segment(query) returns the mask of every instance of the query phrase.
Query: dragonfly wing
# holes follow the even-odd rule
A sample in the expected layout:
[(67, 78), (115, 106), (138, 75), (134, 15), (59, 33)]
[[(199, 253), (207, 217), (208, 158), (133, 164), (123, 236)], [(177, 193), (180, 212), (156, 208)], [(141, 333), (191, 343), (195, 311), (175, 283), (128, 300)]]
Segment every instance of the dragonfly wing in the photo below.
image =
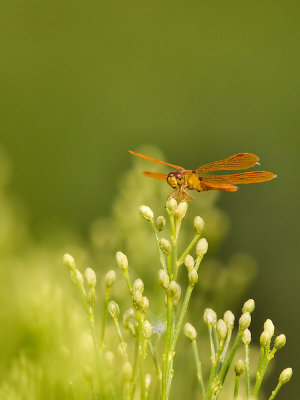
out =
[(259, 157), (253, 154), (249, 153), (240, 153), (231, 156), (222, 160), (209, 163), (199, 167), (194, 171), (199, 174), (211, 171), (222, 170), (236, 170), (247, 169), (257, 164), (259, 159)]
[(178, 170), (184, 170), (184, 168), (180, 166), (175, 165), (165, 162), (143, 155), (142, 154), (131, 151), (128, 151), (132, 154), (140, 157), (150, 161), (166, 165), (174, 168)]
[(219, 175), (201, 178), (205, 184), (245, 184), (263, 182), (268, 181), (276, 177), (276, 175), (270, 172), (264, 171), (254, 171), (252, 172), (247, 172), (229, 175)]
[(153, 178), (159, 180), (166, 180), (167, 175), (166, 174), (151, 172), (145, 171), (142, 173), (148, 177)]
[(230, 184), (222, 183), (211, 183), (202, 181), (202, 184), (205, 186), (206, 190), (219, 190), (231, 192), (234, 192), (238, 190), (238, 187), (234, 185)]

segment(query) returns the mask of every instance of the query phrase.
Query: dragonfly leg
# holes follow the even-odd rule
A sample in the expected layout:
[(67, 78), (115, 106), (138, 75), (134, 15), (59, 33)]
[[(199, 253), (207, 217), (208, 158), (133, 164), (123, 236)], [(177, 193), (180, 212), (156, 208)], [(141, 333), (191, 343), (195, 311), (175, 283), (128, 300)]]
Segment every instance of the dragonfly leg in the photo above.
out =
[[(186, 187), (182, 187), (181, 190), (184, 200), (188, 202), (189, 201), (193, 201), (194, 199), (194, 197), (184, 188)], [(186, 195), (190, 197), (190, 199), (186, 199)]]

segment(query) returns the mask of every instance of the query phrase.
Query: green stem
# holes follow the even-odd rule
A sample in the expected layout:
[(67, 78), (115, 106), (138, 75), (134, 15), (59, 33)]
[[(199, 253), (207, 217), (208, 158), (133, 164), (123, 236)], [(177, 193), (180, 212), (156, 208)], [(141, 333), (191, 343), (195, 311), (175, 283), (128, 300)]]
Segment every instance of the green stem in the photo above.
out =
[(234, 392), (234, 396), (233, 398), (234, 400), (238, 398), (239, 386), (240, 379), (240, 375), (236, 375), (235, 381)]
[(201, 363), (200, 359), (197, 345), (196, 340), (193, 340), (192, 343), (193, 352), (196, 366), (197, 372), (197, 378), (199, 383), (202, 399), (206, 398), (205, 397), (205, 390), (202, 373)]
[(110, 287), (106, 287), (104, 302), (102, 321), (101, 333), (100, 342), (100, 347), (103, 348), (104, 346), (105, 333), (107, 318), (107, 314), (108, 306), (110, 295)]
[(161, 369), (159, 365), (155, 351), (155, 350), (152, 343), (150, 339), (149, 340), (148, 344), (150, 351), (156, 370), (158, 381), (161, 382), (162, 378), (162, 374)]
[(179, 268), (183, 263), (185, 258), (190, 252), (195, 245), (199, 239), (201, 235), (200, 234), (196, 234), (190, 243), (184, 251), (180, 258), (179, 259), (177, 263), (177, 268)]
[(259, 368), (256, 375), (256, 380), (253, 392), (253, 397), (256, 398), (260, 389), (264, 375), (266, 371), (268, 365), (270, 361), (269, 354), (270, 343), (264, 349), (264, 354), (262, 362), (260, 357)]
[(272, 393), (268, 400), (273, 400), (278, 393), (283, 384), (283, 382), (279, 382), (274, 391), (272, 391)]
[(165, 339), (165, 349), (163, 357), (162, 383), (162, 400), (166, 400), (167, 398), (168, 373), (169, 366), (170, 344), (171, 339), (172, 321), (172, 301), (169, 297), (169, 295), (167, 295), (167, 323)]
[(245, 344), (245, 371), (246, 389), (246, 394), (248, 400), (250, 396), (250, 374), (249, 349), (249, 345), (247, 344)]
[(222, 350), (222, 351), (217, 368), (217, 372), (218, 374), (223, 364), (228, 348), (231, 339), (232, 333), (232, 329), (229, 329), (225, 340), (224, 346)]
[(145, 384), (144, 367), (144, 347), (143, 343), (144, 339), (143, 332), (143, 318), (140, 312), (137, 312), (138, 330), (138, 348), (139, 362), (140, 374), (141, 394), (141, 400), (145, 400), (146, 398)]
[(162, 266), (165, 272), (166, 271), (167, 273), (167, 268), (165, 259), (164, 254), (160, 247), (160, 240), (159, 238), (157, 229), (155, 225), (154, 221), (151, 220), (150, 222), (154, 233), (159, 253), (160, 261)]
[(113, 318), (113, 322), (114, 322), (117, 333), (121, 344), (124, 349), (125, 353), (124, 356), (125, 360), (128, 360), (128, 354), (126, 348), (127, 346), (125, 341), (124, 340), (120, 327), (119, 323), (117, 318)]
[(139, 345), (138, 336), (136, 336), (135, 349), (133, 367), (132, 379), (131, 386), (132, 384), (131, 393), (130, 399), (133, 399), (136, 387), (136, 382), (135, 384), (136, 378), (137, 363), (138, 357), (138, 347)]

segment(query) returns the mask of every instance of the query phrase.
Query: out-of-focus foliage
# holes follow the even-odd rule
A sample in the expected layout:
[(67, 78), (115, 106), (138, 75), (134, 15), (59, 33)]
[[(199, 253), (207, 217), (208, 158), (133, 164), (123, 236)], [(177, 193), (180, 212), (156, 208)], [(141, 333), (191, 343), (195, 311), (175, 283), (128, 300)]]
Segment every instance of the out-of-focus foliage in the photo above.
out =
[[(0, 294), (1, 307), (0, 320), (1, 327), (0, 338), (1, 359), (0, 364), (0, 398), (7, 400), (72, 398), (72, 391), (80, 398), (91, 389), (87, 371), (94, 371), (92, 344), (85, 316), (66, 273), (61, 264), (61, 256), (66, 250), (74, 254), (82, 266), (92, 265), (98, 272), (97, 296), (101, 303), (103, 295), (102, 273), (114, 266), (114, 252), (119, 249), (126, 250), (134, 274), (143, 278), (146, 286), (146, 294), (154, 305), (158, 294), (154, 289), (158, 267), (158, 257), (153, 235), (138, 213), (138, 206), (144, 203), (151, 205), (157, 215), (163, 212), (162, 208), (170, 191), (168, 184), (147, 179), (141, 174), (141, 170), (150, 168), (142, 160), (133, 159), (134, 167), (120, 177), (120, 189), (112, 208), (112, 215), (95, 221), (91, 227), (91, 243), (85, 243), (75, 232), (60, 226), (44, 235), (44, 239), (38, 242), (32, 238), (28, 230), (24, 210), (8, 197), (5, 186), (9, 175), (9, 162), (1, 155), (0, 208), (1, 219), (0, 258), (1, 267)], [(228, 230), (229, 219), (215, 204), (217, 195), (212, 192), (199, 197), (190, 207), (182, 232), (182, 250), (191, 238), (193, 216), (199, 213), (207, 222), (204, 233), (210, 244), (208, 258), (203, 264), (199, 286), (192, 301), (191, 314), (198, 319), (206, 306), (214, 306), (220, 313), (240, 302), (242, 294), (253, 277), (255, 269), (253, 260), (245, 255), (235, 255), (225, 266), (216, 259), (218, 247)], [(179, 382), (191, 379), (189, 367), (182, 371), (178, 361), (180, 377), (175, 385), (174, 398), (181, 398), (185, 389)], [(113, 297), (120, 301), (122, 313), (129, 304), (123, 303), (125, 286), (119, 278), (113, 292)], [(140, 149), (149, 152), (155, 157), (163, 159), (163, 155), (155, 148)], [(153, 322), (159, 322), (159, 316), (153, 315)], [(98, 329), (101, 310), (97, 310), (99, 314)], [(178, 360), (181, 358), (179, 349)]]

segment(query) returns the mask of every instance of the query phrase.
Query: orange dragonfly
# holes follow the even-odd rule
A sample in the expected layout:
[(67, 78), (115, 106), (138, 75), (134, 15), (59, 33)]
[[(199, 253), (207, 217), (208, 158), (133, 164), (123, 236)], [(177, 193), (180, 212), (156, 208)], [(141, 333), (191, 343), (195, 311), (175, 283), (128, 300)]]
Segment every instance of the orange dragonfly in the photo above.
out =
[[(132, 154), (151, 161), (169, 166), (178, 171), (172, 171), (166, 174), (145, 171), (142, 173), (148, 177), (160, 180), (165, 180), (174, 190), (170, 197), (186, 200), (186, 196), (190, 196), (189, 202), (195, 199), (187, 190), (195, 190), (199, 192), (211, 190), (220, 190), (230, 192), (235, 192), (239, 188), (233, 184), (245, 184), (262, 182), (270, 180), (278, 176), (268, 171), (260, 171), (246, 172), (228, 175), (218, 175), (202, 177), (203, 173), (211, 172), (221, 170), (241, 170), (250, 168), (258, 164), (259, 157), (250, 153), (239, 153), (219, 161), (215, 161), (201, 166), (194, 170), (187, 170), (182, 167), (158, 160), (132, 151), (128, 151)], [(178, 192), (177, 196), (174, 195)]]

